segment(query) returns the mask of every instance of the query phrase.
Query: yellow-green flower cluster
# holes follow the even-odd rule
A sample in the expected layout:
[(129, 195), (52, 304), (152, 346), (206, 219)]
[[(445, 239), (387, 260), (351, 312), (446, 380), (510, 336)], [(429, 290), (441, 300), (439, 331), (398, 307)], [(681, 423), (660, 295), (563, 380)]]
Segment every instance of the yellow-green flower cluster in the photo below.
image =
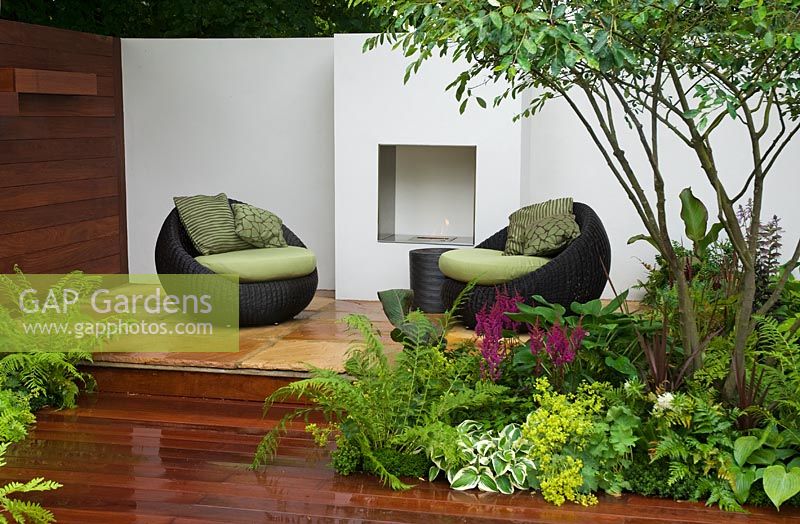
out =
[(528, 417), (522, 428), (522, 436), (533, 444), (528, 456), (537, 464), (538, 473), (542, 494), (547, 501), (557, 505), (563, 504), (567, 500), (586, 505), (596, 503), (596, 498), (592, 495), (578, 492), (584, 482), (581, 473), (583, 466), (582, 460), (570, 455), (568, 451), (579, 452), (585, 447), (594, 429), (596, 415), (603, 409), (602, 392), (605, 386), (601, 385), (583, 385), (577, 395), (566, 395), (553, 392), (547, 379), (541, 378), (536, 382), (534, 400), (538, 406)]
[(559, 506), (568, 500), (586, 506), (596, 504), (598, 499), (592, 494), (586, 494), (579, 491), (583, 483), (581, 472), (584, 463), (580, 460), (568, 455), (560, 456), (541, 471), (541, 478), (540, 485), (543, 498), (548, 502)]

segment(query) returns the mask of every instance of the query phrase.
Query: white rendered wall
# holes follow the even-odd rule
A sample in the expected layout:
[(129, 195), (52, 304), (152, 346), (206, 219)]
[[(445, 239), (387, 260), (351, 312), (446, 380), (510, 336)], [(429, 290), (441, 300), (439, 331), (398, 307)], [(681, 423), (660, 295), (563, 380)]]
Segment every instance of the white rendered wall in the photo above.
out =
[[(641, 261), (653, 264), (656, 251), (646, 242), (626, 243), (631, 236), (646, 232), (636, 212), (585, 130), (564, 101), (555, 100), (548, 103), (542, 112), (526, 120), (523, 126), (529, 129), (530, 164), (525, 173), (523, 187), (526, 203), (561, 196), (571, 196), (595, 209), (605, 226), (611, 241), (612, 259), (611, 279), (617, 290), (622, 291), (647, 277)], [(714, 192), (703, 174), (693, 152), (665, 129), (661, 130), (660, 156), (665, 178), (670, 236), (675, 239), (683, 238), (684, 229), (680, 216), (679, 191), (688, 186), (709, 208), (709, 224), (716, 220), (717, 210)], [(788, 258), (797, 242), (800, 223), (800, 207), (797, 202), (800, 191), (800, 138), (786, 149), (767, 180), (762, 218), (766, 219), (777, 213), (786, 232), (784, 238), (784, 258)], [(752, 167), (749, 143), (741, 125), (727, 120), (716, 132), (716, 138), (712, 144), (722, 179), (732, 195), (737, 193)], [(636, 136), (620, 119), (617, 129), (624, 129), (622, 145), (640, 178), (652, 198), (652, 173)], [(611, 288), (607, 285), (604, 297), (613, 296)], [(632, 297), (641, 295), (633, 292)]]
[[(519, 124), (511, 121), (519, 111), (519, 102), (509, 102), (498, 109), (482, 110), (475, 105), (460, 116), (453, 93), (443, 90), (463, 68), (463, 64), (454, 64), (448, 59), (430, 59), (404, 86), (403, 75), (409, 59), (388, 46), (365, 53), (361, 52), (365, 35), (336, 35), (334, 41), (336, 212), (336, 297), (342, 299), (375, 299), (377, 290), (408, 287), (408, 250), (430, 245), (377, 243), (378, 144), (457, 145), (476, 145), (475, 239), (479, 242), (507, 224), (507, 216), (519, 206), (521, 138)], [(491, 89), (487, 87), (486, 100), (493, 99)]]
[(123, 39), (122, 46), (129, 256), (131, 273), (154, 273), (153, 253), (157, 235), (175, 195), (226, 193), (231, 197), (274, 211), (317, 255), (321, 290), (334, 288), (333, 73), (333, 39), (249, 39), (201, 40)]

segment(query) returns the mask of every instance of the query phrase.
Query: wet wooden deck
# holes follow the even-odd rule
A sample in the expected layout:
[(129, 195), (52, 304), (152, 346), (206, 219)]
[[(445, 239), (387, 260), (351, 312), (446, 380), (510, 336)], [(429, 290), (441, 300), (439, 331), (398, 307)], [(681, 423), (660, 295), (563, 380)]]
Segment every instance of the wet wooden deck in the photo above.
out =
[(512, 522), (646, 523), (800, 522), (800, 512), (790, 509), (779, 512), (758, 508), (748, 515), (726, 513), (702, 505), (631, 496), (619, 498), (602, 497), (599, 505), (588, 508), (568, 504), (557, 508), (526, 492), (510, 496), (452, 491), (443, 483), (420, 483), (409, 492), (394, 492), (367, 476), (340, 477), (327, 467), (327, 458), (296, 423), (281, 445), (276, 463), (261, 471), (247, 469), (261, 436), (285, 410), (280, 408), (263, 420), (258, 402), (184, 399), (172, 397), (134, 396), (107, 393), (82, 400), (79, 410), (40, 411), (38, 425), (27, 440), (10, 449), (7, 466), (0, 469), (3, 481), (41, 476), (63, 483), (63, 489), (31, 496), (53, 510), (60, 523), (157, 523), (364, 522)]

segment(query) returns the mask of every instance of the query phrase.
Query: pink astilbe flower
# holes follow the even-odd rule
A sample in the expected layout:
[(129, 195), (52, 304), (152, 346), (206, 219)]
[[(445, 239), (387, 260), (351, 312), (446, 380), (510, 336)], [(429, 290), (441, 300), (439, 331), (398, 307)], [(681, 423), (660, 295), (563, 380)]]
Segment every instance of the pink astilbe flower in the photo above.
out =
[(517, 304), (522, 301), (522, 297), (517, 293), (513, 296), (509, 296), (506, 291), (502, 292), (498, 289), (496, 293), (496, 299), (489, 310), (484, 307), (476, 316), (476, 324), (475, 331), (478, 336), (483, 337), (481, 345), (481, 354), (483, 358), (481, 365), (482, 376), (495, 382), (501, 378), (501, 371), (500, 366), (509, 353), (506, 345), (503, 341), (503, 330), (511, 330), (516, 331), (521, 323), (512, 320), (505, 314), (519, 312)]
[(580, 323), (572, 330), (558, 322), (546, 330), (541, 328), (538, 321), (529, 328), (531, 353), (541, 356), (542, 352), (546, 353), (553, 365), (559, 368), (573, 362), (587, 332), (583, 329)]

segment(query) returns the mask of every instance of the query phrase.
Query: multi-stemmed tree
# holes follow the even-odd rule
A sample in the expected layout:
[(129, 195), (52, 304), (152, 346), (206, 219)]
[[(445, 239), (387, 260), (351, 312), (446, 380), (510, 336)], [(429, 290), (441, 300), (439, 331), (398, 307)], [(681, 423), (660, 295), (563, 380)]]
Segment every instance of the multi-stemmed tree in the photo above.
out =
[[(774, 290), (758, 308), (755, 303), (758, 238), (765, 179), (800, 128), (800, 0), (351, 0), (355, 4), (369, 4), (374, 15), (393, 19), (383, 34), (366, 42), (368, 49), (388, 40), (413, 58), (406, 77), (416, 71), (425, 60), (437, 54), (467, 60), (468, 66), (450, 85), (464, 108), (471, 98), (484, 108), (487, 102), (471, 91), (475, 80), (488, 78), (505, 82), (508, 88), (492, 102), (496, 104), (530, 89), (534, 97), (521, 116), (532, 116), (551, 99), (564, 99), (592, 139), (644, 224), (646, 237), (664, 258), (679, 299), (681, 339), (686, 353), (695, 356), (695, 366), (702, 362), (703, 345), (694, 304), (681, 257), (676, 253), (668, 226), (664, 185), (666, 161), (659, 154), (662, 135), (674, 134), (698, 160), (699, 172), (715, 192), (719, 223), (708, 230), (702, 212), (686, 229), (700, 250), (724, 228), (741, 265), (731, 378), (730, 385), (744, 383), (746, 342), (754, 327), (754, 314), (764, 314), (774, 305), (800, 255), (799, 241)], [(747, 180), (743, 187), (731, 187), (719, 169), (712, 143), (724, 120), (735, 120), (749, 139), (751, 161), (744, 169)], [(631, 124), (649, 164), (648, 172), (636, 172), (620, 139), (625, 122)], [(737, 221), (736, 205), (744, 198), (752, 199), (752, 221), (744, 232)]]

